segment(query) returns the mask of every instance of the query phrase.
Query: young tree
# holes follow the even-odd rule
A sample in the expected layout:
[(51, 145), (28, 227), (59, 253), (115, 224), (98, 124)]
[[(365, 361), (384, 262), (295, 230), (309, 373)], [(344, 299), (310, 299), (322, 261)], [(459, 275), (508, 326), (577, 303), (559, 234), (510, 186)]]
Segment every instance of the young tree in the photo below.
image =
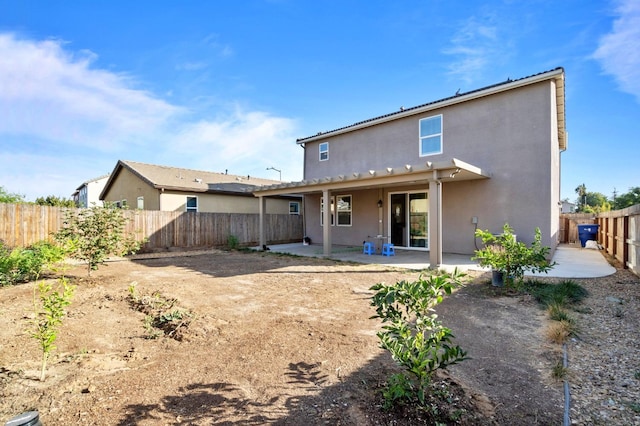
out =
[(24, 195), (13, 193), (8, 192), (3, 186), (0, 186), (0, 203), (12, 203), (12, 204), (25, 202), (24, 201)]
[(88, 262), (88, 276), (111, 255), (120, 256), (137, 252), (145, 241), (136, 240), (134, 236), (126, 236), (125, 227), (128, 220), (124, 217), (122, 209), (95, 206), (89, 209), (71, 210), (66, 212), (63, 227), (53, 237), (65, 246), (69, 251), (71, 257)]

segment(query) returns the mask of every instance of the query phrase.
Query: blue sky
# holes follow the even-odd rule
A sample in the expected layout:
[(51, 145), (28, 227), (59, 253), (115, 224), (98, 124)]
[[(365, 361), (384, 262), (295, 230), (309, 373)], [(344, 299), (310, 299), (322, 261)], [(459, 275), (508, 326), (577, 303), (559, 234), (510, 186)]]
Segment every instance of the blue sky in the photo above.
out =
[(640, 183), (640, 0), (587, 1), (581, 0), (498, 1), (412, 0), (327, 1), (277, 0), (217, 1), (30, 1), (0, 0), (0, 185), (31, 200), (48, 194), (68, 197), (82, 182), (111, 171), (119, 159), (277, 179), (278, 173), (267, 168), (281, 169), (283, 180), (302, 180), (302, 151), (295, 139), (453, 95), (459, 89), (464, 92), (507, 80), (524, 77), (561, 66), (566, 70), (566, 106), (569, 149), (562, 154), (562, 197), (576, 200), (575, 188), (584, 182), (588, 190), (611, 196), (615, 188), (621, 194)]

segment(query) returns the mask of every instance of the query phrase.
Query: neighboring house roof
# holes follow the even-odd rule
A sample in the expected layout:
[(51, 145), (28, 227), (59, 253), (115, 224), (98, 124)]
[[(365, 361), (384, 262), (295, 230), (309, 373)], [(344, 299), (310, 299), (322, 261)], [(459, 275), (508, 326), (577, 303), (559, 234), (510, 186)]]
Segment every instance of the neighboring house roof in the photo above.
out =
[(552, 70), (543, 72), (515, 80), (508, 79), (504, 82), (463, 93), (457, 93), (453, 96), (410, 108), (402, 108), (398, 111), (359, 122), (326, 132), (321, 132), (312, 136), (297, 139), (297, 144), (303, 144), (348, 132), (380, 124), (386, 122), (413, 115), (423, 113), (427, 111), (475, 99), (520, 87), (552, 79), (556, 81), (556, 101), (559, 147), (563, 151), (567, 146), (565, 130), (564, 70), (561, 66)]
[(107, 178), (111, 174), (107, 173), (98, 177), (85, 181), (80, 185), (76, 188), (72, 196), (74, 196), (79, 193), (80, 190), (85, 186), (86, 186), (91, 183)]
[(252, 196), (252, 192), (258, 187), (280, 183), (280, 181), (245, 176), (231, 175), (224, 173), (211, 172), (129, 161), (119, 160), (100, 195), (100, 199), (104, 199), (104, 197), (122, 169), (126, 169), (154, 188), (161, 190), (208, 193), (221, 193)]

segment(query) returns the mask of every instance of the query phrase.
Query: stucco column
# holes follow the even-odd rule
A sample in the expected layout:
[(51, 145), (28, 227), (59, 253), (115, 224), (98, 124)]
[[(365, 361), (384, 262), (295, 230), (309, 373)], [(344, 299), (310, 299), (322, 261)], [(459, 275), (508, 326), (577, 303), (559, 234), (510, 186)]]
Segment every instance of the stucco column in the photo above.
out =
[(331, 253), (331, 244), (332, 246), (331, 237), (331, 192), (326, 188), (323, 192), (323, 202), (324, 206), (323, 213), (323, 249), (324, 255), (329, 256)]
[(430, 268), (438, 268), (442, 263), (442, 184), (437, 179), (429, 182), (429, 233), (429, 247), (430, 251), (429, 254)]
[(259, 238), (260, 250), (267, 244), (266, 239), (266, 226), (265, 222), (266, 206), (266, 197), (260, 196), (259, 199)]

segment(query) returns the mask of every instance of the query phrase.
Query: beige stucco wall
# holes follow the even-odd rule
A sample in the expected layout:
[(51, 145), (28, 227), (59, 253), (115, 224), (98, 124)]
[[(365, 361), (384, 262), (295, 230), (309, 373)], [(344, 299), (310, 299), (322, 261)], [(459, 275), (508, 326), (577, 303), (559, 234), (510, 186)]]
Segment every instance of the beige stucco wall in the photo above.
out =
[[(544, 244), (555, 248), (558, 230), (559, 174), (559, 156), (554, 83), (547, 81), (375, 126), (306, 144), (305, 151), (305, 179), (319, 178), (388, 167), (400, 167), (406, 164), (421, 164), (427, 161), (437, 162), (456, 158), (476, 166), (491, 174), (491, 179), (472, 181), (448, 182), (443, 184), (443, 251), (454, 253), (472, 253), (475, 248), (473, 216), (478, 217), (478, 227), (499, 233), (505, 221), (515, 228), (518, 238), (528, 243), (533, 239), (535, 226), (542, 230)], [(418, 151), (419, 147), (418, 124), (420, 119), (437, 114), (443, 114), (443, 154), (420, 157)], [(346, 231), (336, 226), (331, 238), (334, 243), (358, 243), (357, 235), (366, 235), (370, 220), (377, 221), (377, 209), (367, 209), (354, 227), (363, 228)], [(329, 161), (318, 162), (318, 143), (329, 141)], [(315, 234), (314, 222), (318, 222), (311, 207), (307, 206), (307, 232)], [(353, 200), (355, 210), (360, 202), (375, 205), (369, 198), (377, 200), (377, 188), (370, 198), (362, 194)], [(385, 235), (389, 213), (384, 210)], [(385, 201), (389, 190), (398, 191), (394, 188), (385, 190)], [(307, 198), (309, 204), (313, 203), (313, 196)], [(314, 241), (321, 241), (321, 232)]]
[(160, 210), (159, 199), (159, 191), (151, 186), (129, 170), (125, 168), (121, 168), (119, 173), (113, 181), (108, 191), (105, 195), (104, 200), (110, 202), (114, 202), (126, 200), (128, 208), (133, 209), (137, 209), (137, 198), (141, 196), (144, 197), (144, 210)]
[[(162, 191), (154, 188), (126, 168), (122, 168), (105, 196), (105, 200), (111, 202), (126, 200), (129, 209), (137, 209), (137, 197), (144, 196), (144, 210), (182, 211), (186, 211), (186, 204), (187, 196), (194, 196), (198, 198), (198, 212), (230, 213), (248, 213), (255, 214), (259, 213), (259, 199), (252, 195), (241, 196), (201, 193), (195, 192), (191, 193), (178, 191)], [(268, 198), (266, 205), (267, 214), (289, 214), (289, 201), (299, 201), (290, 199)]]
[[(194, 196), (198, 198), (198, 212), (229, 213), (244, 213), (255, 214), (259, 213), (259, 199), (252, 195), (248, 196), (240, 196), (217, 194), (195, 193), (191, 193), (171, 191), (165, 191), (160, 195), (162, 210), (168, 211), (186, 211), (186, 204), (187, 196), (191, 197)], [(266, 204), (266, 214), (289, 214), (289, 199), (284, 199), (268, 198)]]

